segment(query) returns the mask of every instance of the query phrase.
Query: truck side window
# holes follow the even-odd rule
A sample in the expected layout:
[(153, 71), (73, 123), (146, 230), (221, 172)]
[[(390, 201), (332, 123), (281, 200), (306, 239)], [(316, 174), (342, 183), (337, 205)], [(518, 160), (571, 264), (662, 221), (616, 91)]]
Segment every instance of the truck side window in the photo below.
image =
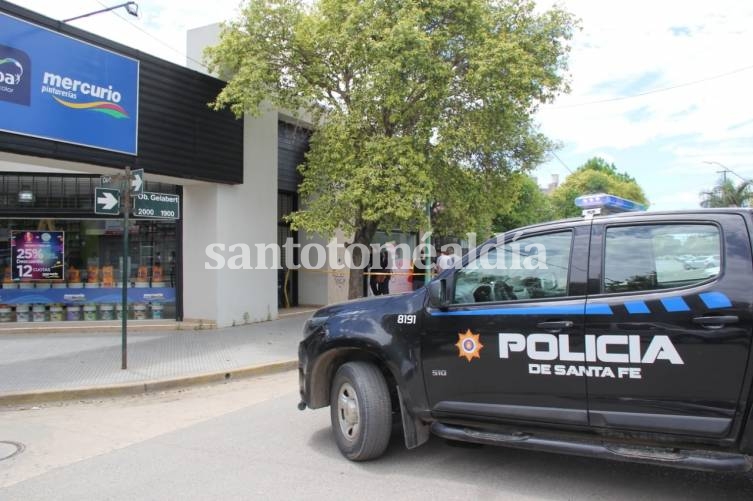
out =
[(687, 286), (702, 282), (719, 275), (721, 263), (720, 258), (720, 233), (716, 226), (708, 224), (664, 224), (654, 225), (607, 227), (604, 264), (603, 285), (603, 292), (621, 292), (653, 290)]
[(570, 231), (526, 237), (491, 249), (486, 253), (456, 272), (453, 303), (460, 304), (545, 298), (566, 296), (568, 288), (568, 276), (572, 235)]

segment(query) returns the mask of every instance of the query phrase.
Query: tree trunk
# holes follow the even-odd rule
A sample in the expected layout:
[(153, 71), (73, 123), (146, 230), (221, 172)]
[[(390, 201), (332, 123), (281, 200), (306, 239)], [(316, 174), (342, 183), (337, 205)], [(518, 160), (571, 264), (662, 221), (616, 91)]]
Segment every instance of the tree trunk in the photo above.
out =
[[(348, 295), (348, 299), (354, 299), (363, 297), (364, 285), (364, 269), (352, 267), (350, 273)], [(363, 244), (369, 249), (376, 231), (376, 223), (368, 222), (361, 225), (355, 232), (353, 242), (355, 244)], [(359, 246), (351, 246), (352, 256), (352, 262), (357, 265), (371, 258), (370, 252), (368, 258), (362, 255), (363, 249)]]

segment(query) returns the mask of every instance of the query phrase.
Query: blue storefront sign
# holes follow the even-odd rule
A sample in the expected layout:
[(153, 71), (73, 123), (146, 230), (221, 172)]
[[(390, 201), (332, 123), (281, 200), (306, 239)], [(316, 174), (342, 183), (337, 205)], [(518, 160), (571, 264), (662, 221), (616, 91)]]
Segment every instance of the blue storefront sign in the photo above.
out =
[(135, 155), (137, 151), (139, 63), (135, 60), (58, 33), (0, 12), (0, 130), (12, 133), (37, 137)]
[[(75, 288), (29, 289), (11, 289), (1, 288), (0, 293), (0, 304), (114, 304), (122, 301), (122, 288), (97, 288), (93, 289)], [(127, 288), (128, 303), (175, 303), (175, 288), (151, 287), (149, 288)]]

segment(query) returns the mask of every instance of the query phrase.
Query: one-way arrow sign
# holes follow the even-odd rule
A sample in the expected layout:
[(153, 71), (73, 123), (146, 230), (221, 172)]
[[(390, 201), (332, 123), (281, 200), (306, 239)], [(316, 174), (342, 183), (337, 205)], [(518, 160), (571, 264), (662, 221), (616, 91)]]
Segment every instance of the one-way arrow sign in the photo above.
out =
[(116, 189), (96, 187), (95, 190), (95, 214), (118, 215), (120, 212), (120, 190)]
[(104, 192), (102, 197), (97, 198), (97, 203), (102, 205), (103, 210), (112, 210), (115, 206), (119, 204), (119, 200), (112, 194), (108, 192)]
[(132, 171), (131, 172), (131, 187), (134, 194), (139, 194), (144, 191), (143, 187), (144, 183), (144, 169), (137, 169)]

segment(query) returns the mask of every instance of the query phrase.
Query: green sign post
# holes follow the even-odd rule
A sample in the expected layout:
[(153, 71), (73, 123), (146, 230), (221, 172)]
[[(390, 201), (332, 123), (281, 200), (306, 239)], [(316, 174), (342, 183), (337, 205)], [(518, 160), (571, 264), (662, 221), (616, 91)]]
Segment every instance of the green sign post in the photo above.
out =
[(129, 217), (132, 206), (132, 195), (141, 196), (137, 194), (143, 189), (143, 169), (132, 170), (127, 165), (122, 174), (101, 176), (100, 180), (102, 187), (95, 187), (94, 210), (96, 214), (107, 215), (120, 215), (122, 208), (123, 224), (123, 266), (121, 275), (122, 289), (122, 316), (121, 369), (127, 369), (127, 323), (128, 313), (127, 290), (129, 279)]
[(180, 195), (146, 192), (143, 193), (135, 194), (133, 198), (133, 215), (136, 217), (152, 218), (169, 219), (180, 219)]
[(129, 215), (132, 199), (130, 191), (132, 186), (132, 178), (130, 166), (126, 166), (124, 174), (122, 177), (122, 187), (124, 195), (123, 206), (123, 252), (122, 289), (122, 325), (121, 370), (127, 369), (127, 323), (128, 313), (127, 290), (129, 279)]
[(152, 219), (180, 219), (180, 199), (179, 195), (148, 192), (144, 192), (144, 169), (131, 170), (127, 165), (122, 174), (102, 176), (101, 181), (102, 187), (95, 187), (94, 209), (96, 214), (111, 215), (120, 215), (122, 208), (123, 224), (123, 253), (122, 290), (122, 324), (121, 369), (127, 369), (127, 322), (128, 314), (127, 289), (129, 278), (129, 215)]

